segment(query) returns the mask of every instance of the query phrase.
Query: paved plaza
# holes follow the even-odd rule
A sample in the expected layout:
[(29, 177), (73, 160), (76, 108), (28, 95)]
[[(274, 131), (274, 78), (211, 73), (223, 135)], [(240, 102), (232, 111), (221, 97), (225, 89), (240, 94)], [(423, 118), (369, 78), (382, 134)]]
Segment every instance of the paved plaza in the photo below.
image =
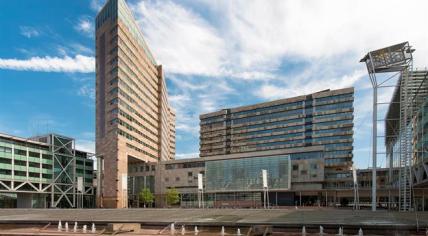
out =
[(98, 223), (127, 222), (136, 222), (145, 225), (167, 225), (171, 223), (191, 225), (201, 225), (212, 226), (216, 225), (243, 226), (247, 226), (261, 224), (267, 224), (277, 226), (320, 225), (366, 226), (375, 227), (412, 227), (428, 228), (428, 212), (400, 212), (382, 211), (372, 212), (368, 210), (362, 210), (358, 211), (337, 209), (320, 208), (298, 209), (274, 209), (268, 210), (256, 209), (148, 209), (138, 209), (0, 209), (0, 223), (37, 223), (41, 224), (60, 220), (65, 221), (92, 222)]

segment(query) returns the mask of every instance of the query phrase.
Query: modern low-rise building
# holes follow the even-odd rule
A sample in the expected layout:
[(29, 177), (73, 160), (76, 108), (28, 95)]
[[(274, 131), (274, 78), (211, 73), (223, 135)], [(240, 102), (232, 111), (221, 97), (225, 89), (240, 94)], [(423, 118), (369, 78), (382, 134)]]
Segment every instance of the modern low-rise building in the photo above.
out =
[(81, 151), (75, 149), (75, 143), (74, 139), (60, 135), (52, 134), (29, 138), (27, 139), (0, 133), (0, 207), (38, 208), (55, 207), (67, 208), (84, 207), (95, 207), (95, 193), (93, 160), (89, 158), (94, 154)]
[(137, 162), (153, 162), (173, 159), (175, 154), (175, 114), (168, 102), (167, 90), (162, 66), (157, 64), (145, 41), (141, 32), (125, 0), (108, 0), (98, 14), (96, 20), (96, 152), (107, 171), (103, 172), (102, 182), (98, 197), (98, 206), (114, 208), (120, 208), (127, 207), (127, 176), (129, 164)]
[[(261, 169), (268, 170), (269, 205), (273, 207), (292, 206), (325, 206), (334, 207), (343, 206), (354, 207), (355, 191), (358, 192), (358, 206), (369, 208), (371, 203), (372, 169), (356, 169), (358, 187), (354, 188), (351, 183), (346, 186), (341, 186), (335, 189), (319, 189), (316, 182), (309, 180), (304, 185), (296, 174), (300, 172), (293, 169), (294, 163), (289, 152), (276, 151), (271, 152), (264, 151), (256, 153), (225, 155), (167, 161), (154, 163), (141, 163), (130, 168), (129, 179), (129, 207), (140, 207), (138, 194), (144, 188), (148, 188), (155, 196), (155, 207), (166, 207), (165, 195), (168, 189), (175, 188), (180, 194), (179, 206), (192, 208), (199, 207), (198, 194), (198, 174), (204, 174), (203, 182), (204, 186), (203, 195), (203, 206), (219, 208), (227, 207), (250, 208), (261, 208), (264, 204)], [(390, 176), (390, 168), (382, 168), (377, 170), (377, 202), (379, 207), (387, 209), (397, 210), (399, 201), (398, 186), (390, 186), (390, 178), (397, 179), (399, 175), (399, 168), (394, 168)], [(428, 188), (414, 187), (415, 207), (419, 211), (428, 209)], [(299, 166), (320, 165), (314, 170), (308, 170), (313, 174), (322, 175), (324, 171), (318, 160), (300, 160)], [(297, 188), (293, 188), (296, 184), (301, 185)], [(288, 150), (292, 153), (297, 150)]]

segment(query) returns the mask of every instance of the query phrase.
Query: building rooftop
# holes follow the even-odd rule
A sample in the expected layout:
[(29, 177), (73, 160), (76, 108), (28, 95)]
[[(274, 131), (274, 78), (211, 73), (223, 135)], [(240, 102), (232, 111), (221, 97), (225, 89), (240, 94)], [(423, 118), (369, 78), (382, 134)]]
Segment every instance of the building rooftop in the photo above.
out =
[(228, 108), (208, 113), (205, 113), (200, 115), (200, 119), (204, 119), (210, 117), (225, 114), (227, 109), (232, 111), (230, 112), (238, 112), (248, 110), (250, 110), (262, 107), (279, 105), (281, 104), (301, 101), (305, 100), (307, 96), (312, 95), (310, 96), (318, 97), (331, 96), (331, 95), (336, 93), (338, 94), (351, 92), (355, 91), (353, 87), (348, 87), (350, 88), (345, 88), (341, 89), (333, 90), (328, 89), (309, 94), (293, 97), (281, 99), (265, 102), (248, 105), (231, 108)]

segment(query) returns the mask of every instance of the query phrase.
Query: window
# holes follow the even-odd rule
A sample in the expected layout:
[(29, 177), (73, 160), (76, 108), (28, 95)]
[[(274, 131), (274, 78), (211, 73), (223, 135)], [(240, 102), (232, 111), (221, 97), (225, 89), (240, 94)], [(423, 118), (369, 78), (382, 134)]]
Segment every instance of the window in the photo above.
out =
[(0, 164), (11, 164), (11, 159), (8, 159), (0, 158)]
[(12, 149), (8, 147), (4, 147), (0, 146), (0, 152), (11, 153), (12, 151)]
[(311, 168), (315, 170), (318, 169), (318, 165), (316, 164), (311, 164)]
[(38, 168), (40, 167), (40, 164), (38, 163), (33, 162), (29, 162), (29, 167)]
[(14, 173), (16, 176), (26, 176), (26, 172), (24, 171), (19, 171), (15, 170)]
[(192, 177), (193, 175), (193, 173), (192, 172), (188, 172), (188, 177)]
[(293, 165), (293, 171), (297, 171), (298, 169), (298, 165)]
[(118, 88), (116, 87), (114, 88), (112, 88), (109, 93), (111, 94), (109, 95), (113, 95), (118, 93)]
[(26, 156), (27, 155), (27, 151), (25, 150), (15, 149), (15, 154), (19, 155), (23, 155)]
[(308, 174), (307, 170), (301, 170), (300, 174), (301, 172), (301, 175), (307, 175)]
[(118, 104), (118, 98), (114, 98), (110, 101), (110, 105)]
[(167, 176), (165, 179), (165, 182), (168, 182), (169, 180), (169, 178)]
[(42, 168), (47, 169), (51, 169), (52, 167), (52, 165), (46, 164), (42, 164)]
[(119, 110), (116, 108), (115, 108), (110, 111), (112, 115), (113, 114), (118, 114)]
[(40, 154), (35, 152), (31, 152), (30, 150), (29, 155), (30, 157), (34, 157), (39, 158), (40, 156)]
[(42, 174), (42, 178), (49, 179), (53, 178), (52, 177), (52, 175), (50, 174)]
[(37, 178), (40, 177), (40, 174), (38, 173), (29, 172), (29, 177)]
[(15, 163), (14, 161), (15, 165), (26, 166), (26, 161), (16, 160), (15, 159)]
[(152, 171), (155, 171), (156, 168), (155, 165), (152, 165), (151, 168)]
[(119, 120), (116, 118), (115, 118), (110, 121), (110, 125), (114, 125), (118, 123)]
[(118, 82), (118, 78), (116, 78), (111, 80), (110, 81), (110, 85), (113, 85), (117, 83)]
[(180, 177), (176, 177), (175, 180), (176, 181), (180, 181)]

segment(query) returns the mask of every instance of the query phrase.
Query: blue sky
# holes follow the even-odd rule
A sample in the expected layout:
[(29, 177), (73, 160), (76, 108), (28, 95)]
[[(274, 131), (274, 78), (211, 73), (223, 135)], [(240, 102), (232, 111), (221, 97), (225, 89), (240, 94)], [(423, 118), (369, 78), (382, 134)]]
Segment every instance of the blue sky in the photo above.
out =
[[(184, 1), (127, 0), (158, 63), (163, 64), (166, 75), (170, 101), (177, 111), (177, 158), (196, 156), (198, 151), (199, 114), (220, 109), (305, 94), (322, 90), (354, 86), (356, 90), (355, 111), (354, 161), (358, 167), (365, 168), (370, 165), (371, 99), (371, 89), (364, 65), (358, 62), (367, 51), (408, 40), (415, 48), (415, 67), (423, 68), (428, 64), (428, 33), (426, 29), (428, 1), (415, 0), (408, 4), (395, 0), (390, 1), (348, 0), (270, 1), (259, 0), (215, 1)], [(40, 1), (16, 0), (3, 2), (0, 16), (0, 131), (24, 137), (50, 132), (55, 132), (76, 138), (78, 148), (94, 151), (95, 126), (94, 87), (95, 82), (94, 35), (94, 18), (104, 0), (48, 0)], [(391, 91), (380, 91), (381, 101), (389, 101)], [(378, 165), (382, 165), (386, 162), (381, 157)]]

